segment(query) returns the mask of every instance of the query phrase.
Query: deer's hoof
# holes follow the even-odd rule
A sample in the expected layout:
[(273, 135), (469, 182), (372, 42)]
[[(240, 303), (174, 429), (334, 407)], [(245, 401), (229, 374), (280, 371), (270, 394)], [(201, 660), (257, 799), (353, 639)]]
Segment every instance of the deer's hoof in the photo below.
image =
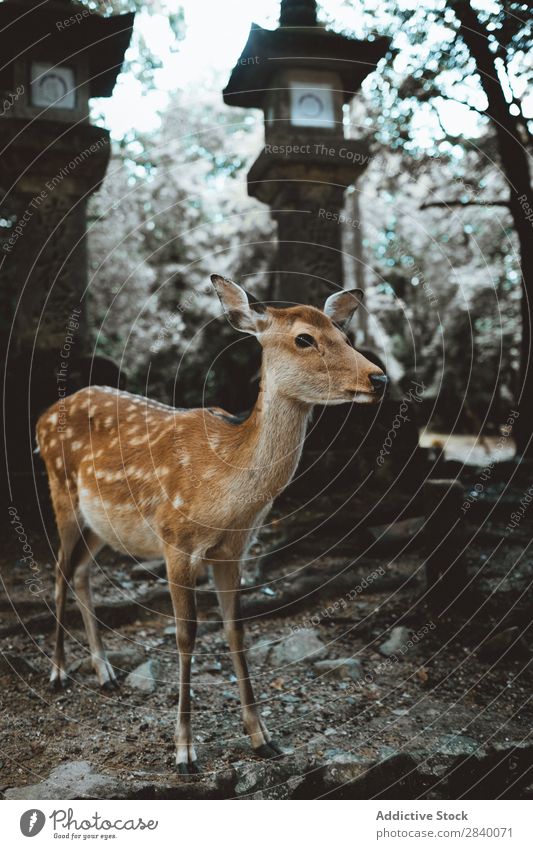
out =
[(271, 741), (266, 743), (255, 749), (254, 748), (254, 753), (258, 756), (265, 759), (272, 759), (277, 758), (284, 755), (285, 753), (279, 746), (275, 741)]
[(199, 774), (199, 770), (195, 762), (192, 761), (187, 763), (183, 762), (177, 763), (177, 767), (179, 775), (195, 775)]
[(60, 691), (66, 687), (68, 682), (68, 676), (64, 670), (54, 670), (51, 675), (49, 681), (49, 685), (50, 689), (56, 692)]
[(113, 692), (119, 689), (119, 681), (115, 678), (110, 678), (100, 684), (101, 690), (105, 692)]

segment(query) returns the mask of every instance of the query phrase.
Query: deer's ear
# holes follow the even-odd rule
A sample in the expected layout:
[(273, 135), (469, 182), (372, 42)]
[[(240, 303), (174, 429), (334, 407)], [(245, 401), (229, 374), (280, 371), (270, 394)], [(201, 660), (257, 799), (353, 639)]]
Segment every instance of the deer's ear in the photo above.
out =
[(342, 290), (329, 296), (324, 305), (323, 311), (332, 321), (343, 329), (347, 327), (351, 320), (355, 312), (362, 302), (365, 293), (360, 289), (353, 289), (351, 290)]
[(211, 281), (218, 295), (228, 321), (236, 330), (247, 333), (257, 334), (261, 328), (262, 323), (258, 304), (253, 308), (250, 303), (252, 299), (241, 286), (230, 280), (215, 274), (211, 274)]

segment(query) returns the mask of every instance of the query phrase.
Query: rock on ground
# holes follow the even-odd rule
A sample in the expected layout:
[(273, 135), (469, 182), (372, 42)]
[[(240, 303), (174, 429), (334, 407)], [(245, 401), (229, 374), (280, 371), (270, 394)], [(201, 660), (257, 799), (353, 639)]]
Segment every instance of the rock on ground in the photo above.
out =
[(157, 687), (157, 664), (152, 660), (148, 660), (135, 669), (125, 678), (125, 685), (139, 691), (147, 693), (151, 693), (155, 691)]
[(337, 679), (345, 680), (348, 679), (355, 681), (360, 679), (362, 674), (360, 661), (354, 658), (346, 657), (344, 658), (331, 659), (318, 661), (314, 664), (314, 668), (319, 675), (327, 675)]
[(410, 631), (407, 627), (401, 626), (397, 626), (392, 629), (388, 638), (379, 648), (380, 653), (385, 656), (388, 657), (393, 655), (402, 649), (410, 638)]
[(95, 772), (93, 767), (88, 761), (76, 761), (62, 764), (51, 772), (49, 777), (36, 784), (12, 788), (5, 792), (6, 799), (27, 799), (31, 800), (48, 799), (59, 799), (110, 798), (111, 794), (116, 798), (116, 793), (127, 793), (126, 785), (119, 786), (115, 778), (110, 776), (105, 776)]
[(318, 656), (324, 653), (325, 647), (317, 631), (313, 629), (303, 629), (293, 633), (274, 647), (271, 652), (270, 659), (274, 666), (282, 666), (289, 663), (295, 663), (306, 660), (311, 661), (315, 660)]
[[(119, 650), (107, 652), (107, 657), (116, 672), (130, 670), (142, 663), (144, 655), (141, 650), (133, 648), (125, 648)], [(93, 668), (90, 655), (75, 663), (70, 667), (69, 672), (93, 673)]]

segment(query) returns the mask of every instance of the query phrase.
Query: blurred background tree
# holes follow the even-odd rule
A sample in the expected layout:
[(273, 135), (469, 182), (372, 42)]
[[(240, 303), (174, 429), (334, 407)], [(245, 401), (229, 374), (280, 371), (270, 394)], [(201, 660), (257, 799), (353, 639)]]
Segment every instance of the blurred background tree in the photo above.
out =
[[(365, 103), (355, 102), (352, 119), (355, 132), (369, 127), (375, 132), (376, 151), (401, 151), (397, 168), (374, 186), (381, 197), (387, 196), (389, 211), (377, 237), (377, 250), (386, 259), (379, 269), (399, 300), (398, 307), (413, 324), (405, 333), (413, 340), (396, 351), (409, 373), (414, 367), (413, 357), (418, 354), (419, 372), (431, 380), (435, 399), (439, 395), (436, 413), (448, 429), (455, 422), (472, 427), (473, 422), (494, 424), (511, 401), (523, 411), (514, 430), (520, 453), (533, 450), (529, 409), (533, 408), (533, 383), (530, 362), (533, 286), (533, 243), (531, 227), (524, 212), (524, 201), (533, 206), (528, 160), (531, 153), (531, 102), (527, 116), (523, 101), (529, 90), (533, 72), (531, 62), (532, 16), (527, 4), (514, 2), (471, 3), (467, 0), (429, 1), (421, 4), (346, 2), (346, 9), (354, 11), (354, 34), (366, 35), (375, 27), (392, 37), (391, 53), (383, 71), (368, 78)], [(398, 251), (398, 227), (409, 222), (406, 244)], [(421, 245), (420, 262), (408, 262), (416, 244)], [(423, 337), (433, 337), (433, 349), (428, 348)], [(468, 356), (469, 371), (465, 376), (464, 357)], [(406, 208), (406, 190), (411, 198), (410, 210)], [(384, 251), (383, 236), (390, 247)], [(414, 266), (417, 273), (404, 274)]]

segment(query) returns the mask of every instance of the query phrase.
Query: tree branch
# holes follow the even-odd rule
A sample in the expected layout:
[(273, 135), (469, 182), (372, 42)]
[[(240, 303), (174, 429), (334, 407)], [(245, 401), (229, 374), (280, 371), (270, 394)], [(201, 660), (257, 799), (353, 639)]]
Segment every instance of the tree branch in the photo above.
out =
[(459, 98), (451, 95), (447, 95), (446, 98), (447, 99), (462, 105), (473, 111), (474, 111), (478, 114), (483, 117), (488, 118), (486, 111), (475, 106), (470, 103)]
[(448, 133), (448, 132), (444, 126), (437, 106), (433, 101), (430, 105), (431, 106), (436, 117), (441, 130), (445, 138), (446, 139), (450, 138), (454, 139), (458, 139), (460, 137), (457, 135)]
[(502, 206), (508, 208), (510, 207), (510, 202), (508, 201), (497, 199), (489, 199), (485, 201), (463, 201), (459, 200), (437, 201), (428, 202), (423, 204), (419, 208), (421, 211), (429, 208), (436, 207), (444, 208), (456, 206), (462, 207), (473, 206)]

